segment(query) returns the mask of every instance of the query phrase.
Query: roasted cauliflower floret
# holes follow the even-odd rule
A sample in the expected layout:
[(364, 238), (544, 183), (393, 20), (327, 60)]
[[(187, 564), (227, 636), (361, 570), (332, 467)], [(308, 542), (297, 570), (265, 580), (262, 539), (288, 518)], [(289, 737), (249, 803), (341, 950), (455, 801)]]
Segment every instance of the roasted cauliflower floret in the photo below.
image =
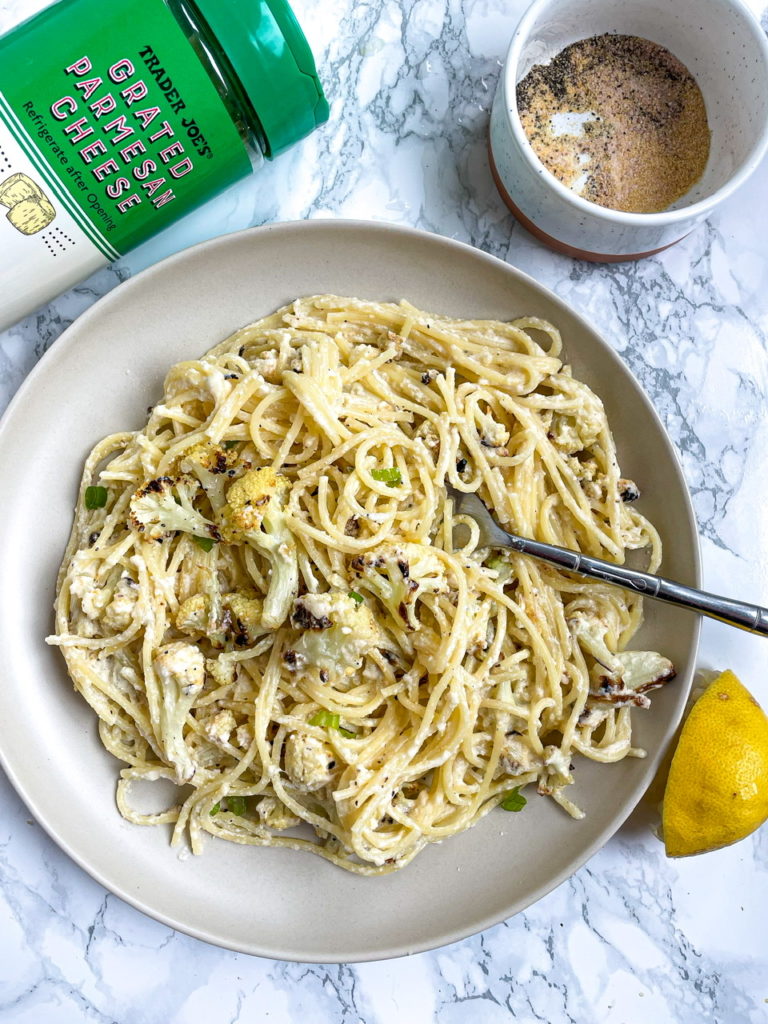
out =
[(649, 706), (650, 701), (645, 695), (648, 691), (658, 688), (673, 678), (676, 673), (671, 661), (656, 652), (632, 650), (621, 652), (613, 656), (613, 663), (607, 672), (600, 664), (596, 664), (590, 672), (592, 687), (590, 691), (590, 699), (598, 702), (606, 702), (616, 706), (633, 705), (643, 707)]
[(224, 621), (225, 629), (232, 637), (236, 646), (247, 646), (254, 643), (257, 639), (268, 631), (263, 622), (263, 602), (257, 598), (238, 591), (234, 591), (224, 596), (223, 603), (225, 610)]
[(70, 594), (79, 600), (83, 613), (91, 619), (98, 619), (112, 598), (111, 592), (98, 578), (99, 563), (94, 559), (89, 551), (77, 551), (71, 561), (69, 586)]
[(199, 593), (187, 598), (180, 606), (175, 619), (176, 628), (187, 635), (197, 638), (206, 637), (215, 648), (223, 647), (228, 640), (241, 647), (251, 645), (268, 630), (262, 624), (262, 602), (253, 595), (238, 591), (234, 591), (223, 595), (218, 603), (212, 602), (209, 595)]
[(162, 540), (173, 532), (180, 531), (203, 538), (221, 539), (218, 527), (202, 515), (193, 505), (194, 498), (200, 489), (200, 483), (187, 475), (176, 478), (165, 476), (155, 478), (135, 492), (130, 502), (129, 522), (132, 528), (150, 540)]
[(350, 564), (357, 576), (356, 589), (369, 591), (384, 605), (397, 625), (410, 631), (418, 630), (419, 623), (415, 613), (416, 600), (424, 594), (446, 592), (449, 588), (443, 564), (430, 546), (413, 543), (404, 543), (399, 545), (385, 544), (374, 550), (353, 558)]
[(537, 788), (540, 793), (551, 795), (554, 791), (559, 790), (572, 783), (571, 767), (568, 755), (555, 745), (545, 746), (541, 754), (533, 750), (525, 734), (510, 733), (505, 739), (497, 769), (494, 778), (504, 777), (517, 778), (532, 774), (537, 777)]
[(218, 687), (225, 687), (232, 686), (235, 682), (235, 678), (237, 670), (237, 664), (230, 655), (225, 653), (215, 657), (206, 659), (205, 667), (208, 674), (214, 681)]
[(300, 824), (300, 819), (296, 816), (274, 796), (263, 796), (257, 804), (257, 811), (260, 820), (266, 827), (277, 830), (284, 830)]
[(203, 731), (206, 737), (214, 743), (220, 745), (227, 743), (231, 734), (236, 728), (237, 723), (233, 714), (228, 708), (218, 712), (205, 721), (203, 727)]
[(286, 662), (297, 670), (312, 668), (323, 670), (333, 677), (353, 675), (361, 666), (365, 655), (377, 647), (388, 646), (387, 638), (377, 624), (369, 608), (362, 602), (357, 602), (347, 594), (339, 591), (332, 591), (321, 594), (306, 594), (296, 600), (291, 615), (291, 625), (303, 632), (287, 653)]
[(186, 717), (204, 686), (205, 659), (198, 647), (181, 641), (174, 641), (159, 647), (155, 653), (152, 664), (160, 689), (159, 741), (167, 762), (175, 768), (178, 784), (187, 781), (194, 775), (195, 767), (184, 739), (184, 729)]
[(249, 747), (254, 738), (253, 731), (249, 723), (244, 723), (236, 728), (234, 738), (229, 739), (233, 745), (245, 749)]
[(265, 521), (268, 512), (272, 512), (270, 518), (280, 520), (280, 513), (286, 501), (290, 484), (286, 478), (278, 474), (269, 466), (250, 470), (230, 486), (227, 496), (227, 505), (223, 513), (225, 538), (236, 542), (242, 540), (244, 536), (260, 530)]
[(271, 468), (251, 469), (229, 487), (227, 502), (222, 512), (222, 534), (229, 543), (248, 543), (263, 553), (270, 562), (271, 572), (268, 592), (264, 601), (262, 620), (264, 626), (270, 629), (279, 628), (287, 616), (298, 589), (298, 566), (295, 540), (286, 522), (284, 508), (290, 488), (289, 480), (277, 474)]
[(632, 705), (646, 708), (651, 704), (646, 692), (662, 685), (674, 677), (676, 672), (671, 661), (656, 652), (638, 651), (611, 652), (605, 641), (606, 626), (603, 622), (582, 612), (577, 612), (567, 620), (572, 634), (584, 651), (593, 657), (595, 663), (590, 670), (591, 687), (589, 700), (610, 703), (616, 706)]
[(486, 449), (496, 449), (498, 454), (503, 455), (508, 454), (505, 447), (511, 435), (504, 425), (495, 420), (491, 413), (480, 413), (478, 417), (477, 426), (481, 444)]
[(103, 621), (105, 626), (117, 632), (123, 631), (131, 624), (136, 609), (138, 598), (138, 585), (130, 576), (123, 576), (116, 585), (112, 598), (105, 611)]
[(559, 747), (555, 745), (546, 745), (543, 750), (544, 778), (539, 781), (539, 792), (548, 792), (555, 789), (560, 789), (573, 783), (573, 778), (571, 771), (570, 756)]
[(539, 773), (544, 768), (544, 759), (532, 749), (527, 739), (524, 735), (512, 733), (506, 737), (501, 752), (496, 777), (503, 775), (514, 777), (533, 772)]
[(549, 436), (555, 446), (564, 452), (571, 454), (588, 449), (597, 441), (605, 425), (605, 415), (603, 405), (598, 396), (590, 392), (582, 392), (580, 396), (578, 416), (570, 411), (555, 411), (549, 431)]
[(640, 497), (640, 490), (637, 485), (632, 480), (625, 478), (620, 478), (618, 481), (619, 496), (621, 501), (628, 504), (638, 500)]
[(226, 490), (237, 470), (238, 454), (235, 450), (228, 450), (210, 441), (205, 441), (198, 444), (187, 450), (179, 462), (179, 468), (185, 474), (198, 480), (209, 501), (214, 512), (218, 513), (226, 504)]
[(334, 753), (329, 744), (311, 735), (300, 732), (292, 732), (288, 737), (285, 747), (285, 770), (292, 783), (299, 789), (310, 792), (320, 789), (331, 781), (336, 765)]
[(194, 637), (205, 635), (208, 630), (208, 608), (205, 595), (198, 593), (188, 598), (180, 604), (175, 621), (176, 626), (179, 631)]

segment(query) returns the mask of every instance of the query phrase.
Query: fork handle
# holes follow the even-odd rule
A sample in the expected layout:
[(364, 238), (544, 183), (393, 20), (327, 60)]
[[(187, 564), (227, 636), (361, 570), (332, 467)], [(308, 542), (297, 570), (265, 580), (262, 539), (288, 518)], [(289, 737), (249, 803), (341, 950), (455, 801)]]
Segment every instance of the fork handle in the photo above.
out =
[(669, 603), (688, 608), (715, 619), (759, 635), (768, 636), (768, 608), (730, 599), (692, 588), (662, 577), (631, 569), (554, 545), (506, 534), (508, 546), (517, 551), (548, 562), (583, 576), (604, 581)]

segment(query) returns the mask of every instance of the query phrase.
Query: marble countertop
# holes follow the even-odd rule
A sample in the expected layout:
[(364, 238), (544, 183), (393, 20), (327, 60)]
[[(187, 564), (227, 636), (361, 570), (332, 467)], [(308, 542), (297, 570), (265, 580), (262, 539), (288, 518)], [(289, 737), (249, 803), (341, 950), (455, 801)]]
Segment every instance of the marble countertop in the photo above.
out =
[[(526, 0), (293, 0), (310, 37), (331, 101), (331, 123), (244, 183), (0, 336), (0, 409), (4, 408), (32, 366), (76, 316), (121, 280), (180, 248), (223, 232), (270, 221), (325, 217), (367, 218), (411, 225), (469, 242), (525, 270), (590, 318), (626, 361), (653, 400), (680, 454), (699, 520), (705, 588), (768, 605), (768, 232), (768, 163), (704, 225), (675, 247), (643, 262), (598, 267), (546, 251), (510, 217), (491, 182), (486, 151), (489, 111), (505, 50)], [(524, 913), (464, 942), (401, 960), (333, 967), (271, 962), (215, 948), (151, 920), (102, 889), (53, 844), (0, 773), (0, 1016), (6, 1024), (79, 1024), (84, 1021), (147, 1024), (266, 1021), (324, 1024), (496, 1024), (503, 1021), (702, 1024), (757, 1024), (768, 1019), (768, 828), (716, 854), (672, 863), (649, 830), (649, 809), (642, 804), (610, 842), (575, 875)], [(733, 668), (768, 708), (765, 641), (707, 620), (698, 660), (700, 669)], [(0, 0), (0, 32), (44, 5), (38, 0)], [(768, 27), (761, 0), (749, 2)]]

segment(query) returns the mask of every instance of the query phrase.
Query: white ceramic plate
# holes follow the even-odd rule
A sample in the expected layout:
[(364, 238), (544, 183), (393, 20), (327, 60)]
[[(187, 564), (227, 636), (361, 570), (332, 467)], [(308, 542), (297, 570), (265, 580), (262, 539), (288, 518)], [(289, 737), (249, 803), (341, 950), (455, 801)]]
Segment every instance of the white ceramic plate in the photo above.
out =
[(272, 226), (215, 239), (171, 258), (122, 285), (83, 315), (44, 357), (19, 392), (0, 427), (0, 472), (5, 498), (0, 509), (0, 749), (6, 771), (27, 805), (58, 844), (100, 883), (142, 911), (189, 934), (240, 951), (300, 961), (357, 961), (395, 956), (449, 943), (494, 924), (531, 904), (577, 869), (619, 827), (645, 790), (680, 717), (694, 665), (699, 620), (688, 613), (648, 602), (646, 624), (637, 642), (671, 656), (679, 671), (677, 680), (654, 695), (652, 710), (635, 714), (636, 740), (650, 752), (648, 758), (602, 767), (578, 760), (574, 798), (586, 809), (586, 819), (575, 823), (551, 802), (532, 794), (523, 814), (494, 811), (469, 832), (429, 848), (400, 873), (380, 878), (358, 878), (306, 853), (246, 847), (210, 839), (202, 856), (183, 860), (168, 845), (168, 830), (128, 825), (116, 810), (113, 793), (119, 764), (100, 747), (93, 713), (73, 691), (59, 653), (42, 642), (51, 629), (55, 576), (68, 533), (83, 459), (93, 444), (108, 432), (141, 427), (171, 363), (197, 356), (238, 328), (302, 294), (329, 292), (383, 300), (405, 298), (425, 309), (459, 316), (509, 318), (524, 314), (541, 315), (559, 326), (576, 373), (604, 397), (625, 473), (642, 487), (641, 509), (658, 525), (666, 550), (664, 573), (695, 586), (699, 579), (697, 538), (687, 490), (670, 443), (649, 403), (620, 360), (584, 320), (531, 278), (490, 256), (445, 238), (380, 224), (317, 221)]

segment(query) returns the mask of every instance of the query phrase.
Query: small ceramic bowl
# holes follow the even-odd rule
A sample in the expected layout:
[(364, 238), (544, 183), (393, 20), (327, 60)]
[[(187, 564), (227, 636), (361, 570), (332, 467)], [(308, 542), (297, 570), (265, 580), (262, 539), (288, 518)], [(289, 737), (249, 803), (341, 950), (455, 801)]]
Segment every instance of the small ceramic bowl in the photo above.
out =
[[(623, 261), (651, 255), (677, 242), (749, 177), (768, 148), (768, 41), (758, 22), (740, 0), (554, 0), (535, 0), (523, 17), (513, 37), (492, 110), (490, 136), (491, 168), (502, 196), (518, 220), (542, 242), (567, 255), (597, 261)], [(578, 196), (547, 170), (536, 155), (524, 131), (517, 111), (516, 86), (534, 64), (547, 63), (570, 43), (607, 32), (639, 36), (664, 46), (688, 67), (703, 93), (711, 134), (710, 156), (702, 178), (667, 210), (657, 213), (628, 213), (602, 207)]]

